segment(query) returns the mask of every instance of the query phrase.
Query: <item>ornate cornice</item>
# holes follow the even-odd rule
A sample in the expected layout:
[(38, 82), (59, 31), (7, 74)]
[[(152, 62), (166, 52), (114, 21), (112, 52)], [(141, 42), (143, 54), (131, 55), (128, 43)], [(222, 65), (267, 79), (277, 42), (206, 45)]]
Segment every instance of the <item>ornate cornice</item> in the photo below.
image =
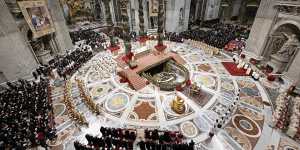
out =
[(277, 0), (275, 5), (279, 5), (294, 6), (300, 6), (300, 1), (298, 0)]
[(300, 0), (277, 0), (275, 4), (275, 7), (279, 12), (288, 14), (293, 15), (300, 15)]

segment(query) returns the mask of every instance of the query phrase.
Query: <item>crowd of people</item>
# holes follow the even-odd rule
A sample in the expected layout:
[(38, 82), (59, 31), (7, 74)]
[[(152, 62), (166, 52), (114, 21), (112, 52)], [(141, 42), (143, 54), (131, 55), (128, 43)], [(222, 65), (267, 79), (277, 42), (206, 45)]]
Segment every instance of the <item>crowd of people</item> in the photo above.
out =
[(100, 79), (108, 78), (113, 74), (115, 73), (117, 66), (117, 64), (113, 57), (111, 52), (107, 51), (105, 52), (103, 52), (96, 55), (95, 59), (92, 59), (91, 62), (92, 69), (97, 77)]
[(167, 40), (179, 43), (182, 43), (184, 41), (184, 37), (180, 34), (175, 32), (167, 32), (165, 35), (165, 37)]
[(0, 119), (1, 117), (0, 126), (0, 149), (25, 149), (33, 146), (40, 145), (46, 148), (47, 147), (46, 140), (55, 138), (55, 130), (54, 126), (52, 104), (49, 91), (49, 80), (42, 78), (39, 82), (23, 80), (21, 79), (13, 83), (7, 81), (7, 87), (5, 91), (0, 92)]
[(66, 76), (70, 76), (78, 70), (82, 65), (83, 64), (89, 60), (90, 60), (93, 55), (93, 52), (86, 47), (82, 47), (81, 44), (79, 48), (77, 48), (71, 52), (69, 52), (65, 55), (60, 57), (57, 57), (50, 61), (49, 63), (50, 67), (56, 69), (56, 71), (59, 76), (59, 77), (63, 77), (65, 79), (68, 77)]
[(136, 139), (136, 130), (129, 129), (113, 128), (102, 127), (101, 126), (100, 131), (102, 135), (101, 138), (93, 136), (92, 136), (88, 134), (84, 137), (87, 139), (88, 143), (87, 145), (84, 145), (78, 142), (74, 142), (74, 146), (76, 150), (83, 150), (102, 149), (125, 150), (132, 150), (133, 148), (133, 144)]
[[(1, 119), (0, 126), (0, 149), (8, 148), (13, 149), (25, 149), (32, 146), (40, 145), (47, 148), (46, 140), (56, 138), (53, 117), (53, 112), (51, 99), (51, 95), (49, 91), (49, 81), (48, 76), (52, 76), (55, 69), (59, 77), (66, 79), (74, 73), (86, 62), (94, 55), (92, 49), (102, 47), (106, 41), (105, 36), (91, 30), (89, 31), (80, 31), (70, 33), (73, 43), (84, 40), (84, 44), (80, 44), (73, 50), (67, 53), (63, 56), (57, 56), (46, 65), (39, 66), (32, 74), (35, 79), (40, 79), (36, 81), (19, 80), (15, 83), (7, 82), (7, 86), (6, 90), (0, 92), (0, 115)], [(205, 43), (218, 48), (223, 48), (230, 41), (239, 38), (248, 38), (249, 29), (242, 26), (227, 24), (219, 24), (211, 25), (211, 29), (206, 31), (202, 30), (190, 30), (179, 33), (166, 33), (166, 38), (171, 41), (182, 42), (186, 39), (191, 39)], [(96, 149), (103, 148), (120, 150), (127, 149), (133, 149), (133, 144), (136, 140), (137, 134), (136, 130), (115, 128), (109, 128), (101, 127), (100, 131), (102, 135), (101, 139), (87, 134), (86, 137), (88, 144), (84, 145), (78, 142), (74, 142), (75, 149), (82, 150)], [(194, 142), (187, 143), (183, 143), (183, 135), (178, 132), (151, 130), (146, 129), (144, 135), (144, 139), (140, 139), (137, 144), (141, 150), (164, 150), (168, 149), (179, 150), (194, 150)], [(66, 82), (64, 101), (68, 111), (72, 118), (83, 124), (86, 123), (85, 118), (76, 110), (71, 101), (70, 90), (71, 86)], [(238, 100), (237, 98), (220, 119), (217, 119), (213, 130), (217, 128), (221, 128), (221, 126), (235, 107)], [(81, 90), (81, 94), (85, 101), (96, 113), (100, 113), (98, 108), (84, 92), (82, 83), (78, 81)], [(112, 72), (115, 64), (109, 60), (105, 61), (104, 66), (98, 66), (98, 70)], [(283, 126), (281, 121), (277, 121), (276, 127), (280, 128)], [(131, 38), (136, 38), (136, 35), (132, 35)], [(278, 116), (282, 116), (280, 112)], [(216, 133), (211, 131), (212, 134)]]
[(172, 131), (160, 131), (156, 129), (154, 130), (150, 130), (146, 129), (144, 132), (145, 137), (144, 135), (145, 140), (141, 140), (136, 144), (139, 146), (140, 150), (165, 150), (169, 149), (176, 150), (193, 150), (194, 148), (194, 142), (192, 141), (189, 143), (183, 143), (183, 138), (184, 138), (182, 134), (178, 132)]
[(101, 33), (96, 32), (93, 30), (86, 30), (84, 31), (71, 32), (70, 34), (73, 44), (74, 44), (79, 41), (85, 40), (85, 44), (89, 45), (93, 48), (92, 49), (101, 47), (103, 42), (104, 44), (106, 41), (106, 40), (105, 36), (100, 34)]
[(133, 143), (136, 143), (140, 150), (166, 150), (170, 149), (175, 150), (194, 150), (194, 141), (192, 140), (188, 143), (183, 143), (183, 135), (178, 132), (168, 131), (150, 130), (146, 129), (144, 132), (144, 138), (142, 139), (141, 137), (137, 138), (137, 131), (134, 129), (127, 129), (115, 128), (101, 127), (100, 130), (102, 136), (98, 137), (92, 136), (88, 134), (85, 137), (88, 141), (87, 145), (82, 144), (78, 141), (74, 142), (74, 146), (76, 150), (86, 150), (99, 149), (126, 150), (132, 150), (134, 147)]
[(67, 79), (67, 76), (70, 76), (78, 70), (82, 65), (83, 64), (89, 60), (90, 60), (93, 55), (93, 52), (88, 45), (79, 44), (75, 49), (71, 51), (67, 51), (67, 53), (66, 54), (61, 56), (57, 56), (48, 62), (48, 64), (43, 64), (41, 65), (31, 73), (36, 80), (40, 78), (46, 78), (49, 76), (53, 76), (54, 78), (56, 74), (61, 78)]
[(189, 30), (179, 33), (166, 33), (166, 38), (171, 41), (179, 42), (183, 42), (183, 39), (191, 39), (204, 42), (205, 43), (218, 48), (224, 48), (224, 47), (228, 42), (237, 38), (242, 38), (247, 39), (249, 35), (250, 31), (247, 27), (238, 25), (228, 24), (218, 23), (210, 26), (209, 30), (203, 30), (199, 29)]
[(238, 55), (234, 54), (232, 58), (234, 63), (238, 66), (235, 67), (240, 70), (244, 70), (246, 71), (245, 74), (250, 76), (256, 81), (258, 81), (259, 80), (261, 76), (260, 71), (253, 67), (252, 66), (247, 60), (246, 62), (245, 55), (243, 54)]
[(278, 128), (276, 129), (286, 130), (288, 128), (289, 122), (290, 121), (289, 118), (291, 113), (292, 97), (286, 93), (282, 93), (277, 97), (276, 102), (276, 107), (273, 116), (273, 121), (274, 127)]
[(48, 65), (42, 65), (38, 66), (35, 70), (35, 71), (32, 72), (33, 77), (36, 79), (40, 78), (43, 77), (41, 78), (45, 77), (44, 78), (49, 76), (51, 73), (51, 67)]
[(295, 139), (300, 141), (300, 97), (296, 97), (295, 99), (294, 97), (294, 102), (292, 108), (292, 113), (290, 117), (290, 121), (287, 132), (286, 133), (291, 137)]

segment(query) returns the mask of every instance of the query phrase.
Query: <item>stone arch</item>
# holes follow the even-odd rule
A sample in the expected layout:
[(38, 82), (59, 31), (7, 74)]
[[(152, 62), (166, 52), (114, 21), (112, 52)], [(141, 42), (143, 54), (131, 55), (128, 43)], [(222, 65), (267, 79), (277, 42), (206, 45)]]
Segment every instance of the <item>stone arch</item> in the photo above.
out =
[(277, 22), (272, 29), (270, 33), (270, 34), (274, 34), (277, 30), (278, 28), (284, 25), (290, 24), (293, 25), (298, 28), (299, 32), (300, 30), (300, 22), (298, 22), (294, 20), (282, 20), (278, 22)]

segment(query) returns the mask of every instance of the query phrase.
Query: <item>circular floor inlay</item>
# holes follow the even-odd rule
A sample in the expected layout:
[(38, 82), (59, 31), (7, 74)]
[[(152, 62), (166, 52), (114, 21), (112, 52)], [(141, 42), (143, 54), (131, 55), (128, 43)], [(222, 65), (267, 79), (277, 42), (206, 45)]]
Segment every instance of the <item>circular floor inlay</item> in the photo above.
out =
[(188, 121), (183, 123), (180, 125), (180, 128), (183, 135), (189, 138), (193, 138), (193, 137), (197, 136), (198, 132), (198, 129), (197, 128), (192, 122)]
[(91, 92), (92, 96), (96, 97), (100, 96), (101, 97), (105, 95), (109, 92), (110, 87), (108, 85), (104, 84), (99, 84), (101, 85), (96, 85), (96, 86), (92, 88)]
[(66, 108), (65, 104), (59, 103), (53, 105), (54, 116), (56, 117), (60, 116), (64, 113)]
[(99, 88), (98, 87), (97, 92), (99, 92), (99, 93), (103, 91), (103, 88)]
[(238, 114), (234, 116), (232, 120), (234, 126), (243, 134), (250, 137), (259, 137), (261, 133), (261, 130), (258, 124), (253, 120), (246, 116), (239, 114)]
[(201, 85), (203, 85), (209, 88), (209, 87), (213, 87), (214, 86), (216, 82), (214, 78), (212, 76), (204, 75), (198, 75), (196, 76), (195, 77), (195, 81)]
[(248, 130), (252, 130), (253, 128), (253, 126), (251, 125), (252, 124), (245, 120), (240, 120), (239, 123), (244, 129)]
[(123, 110), (129, 103), (129, 99), (128, 95), (127, 95), (124, 93), (119, 93), (115, 94), (108, 98), (106, 102), (105, 101), (105, 105), (106, 109), (107, 109), (112, 112), (117, 112)]
[[(252, 146), (248, 138), (243, 134), (237, 130), (231, 127), (226, 127), (225, 129), (228, 134), (234, 139), (235, 139), (235, 140), (243, 149), (247, 150), (251, 150), (252, 148)], [(238, 147), (234, 147), (234, 149), (241, 149)], [(227, 136), (224, 137), (227, 138)]]
[(243, 115), (248, 116), (248, 117), (253, 119), (257, 121), (260, 121), (264, 119), (264, 118), (263, 114), (256, 112), (249, 110), (251, 109), (245, 108), (239, 108), (239, 110)]

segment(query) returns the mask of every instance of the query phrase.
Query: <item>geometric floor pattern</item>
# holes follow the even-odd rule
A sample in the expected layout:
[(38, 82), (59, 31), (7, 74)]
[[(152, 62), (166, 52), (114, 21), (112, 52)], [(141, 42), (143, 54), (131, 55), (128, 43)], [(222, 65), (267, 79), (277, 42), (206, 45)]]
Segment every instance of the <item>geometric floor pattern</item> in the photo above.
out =
[[(88, 133), (97, 135), (99, 130), (100, 126), (137, 128), (157, 128), (163, 130), (173, 130), (180, 131), (186, 138), (194, 140), (198, 146), (204, 149), (254, 149), (260, 138), (264, 130), (264, 126), (266, 120), (263, 101), (269, 101), (260, 84), (249, 77), (245, 77), (231, 76), (223, 66), (221, 62), (231, 62), (231, 57), (223, 53), (219, 56), (209, 56), (202, 50), (187, 44), (170, 42), (165, 42), (169, 49), (176, 49), (178, 53), (186, 62), (185, 67), (189, 70), (192, 81), (201, 86), (202, 92), (208, 95), (200, 102), (189, 98), (183, 93), (179, 93), (184, 100), (187, 110), (182, 114), (176, 114), (170, 107), (170, 103), (174, 97), (175, 92), (169, 92), (161, 91), (154, 85), (150, 84), (138, 91), (132, 90), (127, 83), (120, 83), (119, 77), (115, 74), (103, 77), (98, 76), (94, 69), (87, 62), (72, 78), (73, 85), (71, 90), (73, 99), (76, 103), (77, 110), (84, 115), (89, 123), (89, 127), (75, 125), (75, 123), (69, 119), (65, 111), (65, 107), (62, 101), (63, 94), (60, 86), (53, 90), (54, 104), (54, 112), (56, 116), (56, 124), (59, 135), (58, 141), (50, 144), (59, 149), (72, 149), (73, 141), (77, 140), (85, 144), (84, 134)], [(207, 143), (208, 137), (208, 131), (212, 127), (212, 123), (219, 114), (219, 111), (231, 103), (239, 87), (241, 91), (241, 99), (237, 110), (229, 119), (224, 128), (220, 130), (215, 138), (210, 140), (211, 145)], [(102, 114), (97, 116), (89, 111), (88, 107), (80, 100), (79, 91), (74, 81), (75, 77), (83, 80), (87, 87), (87, 90), (94, 100), (101, 108)], [(95, 55), (93, 59), (99, 59), (99, 55)], [(150, 45), (154, 45), (155, 41), (150, 41)]]

